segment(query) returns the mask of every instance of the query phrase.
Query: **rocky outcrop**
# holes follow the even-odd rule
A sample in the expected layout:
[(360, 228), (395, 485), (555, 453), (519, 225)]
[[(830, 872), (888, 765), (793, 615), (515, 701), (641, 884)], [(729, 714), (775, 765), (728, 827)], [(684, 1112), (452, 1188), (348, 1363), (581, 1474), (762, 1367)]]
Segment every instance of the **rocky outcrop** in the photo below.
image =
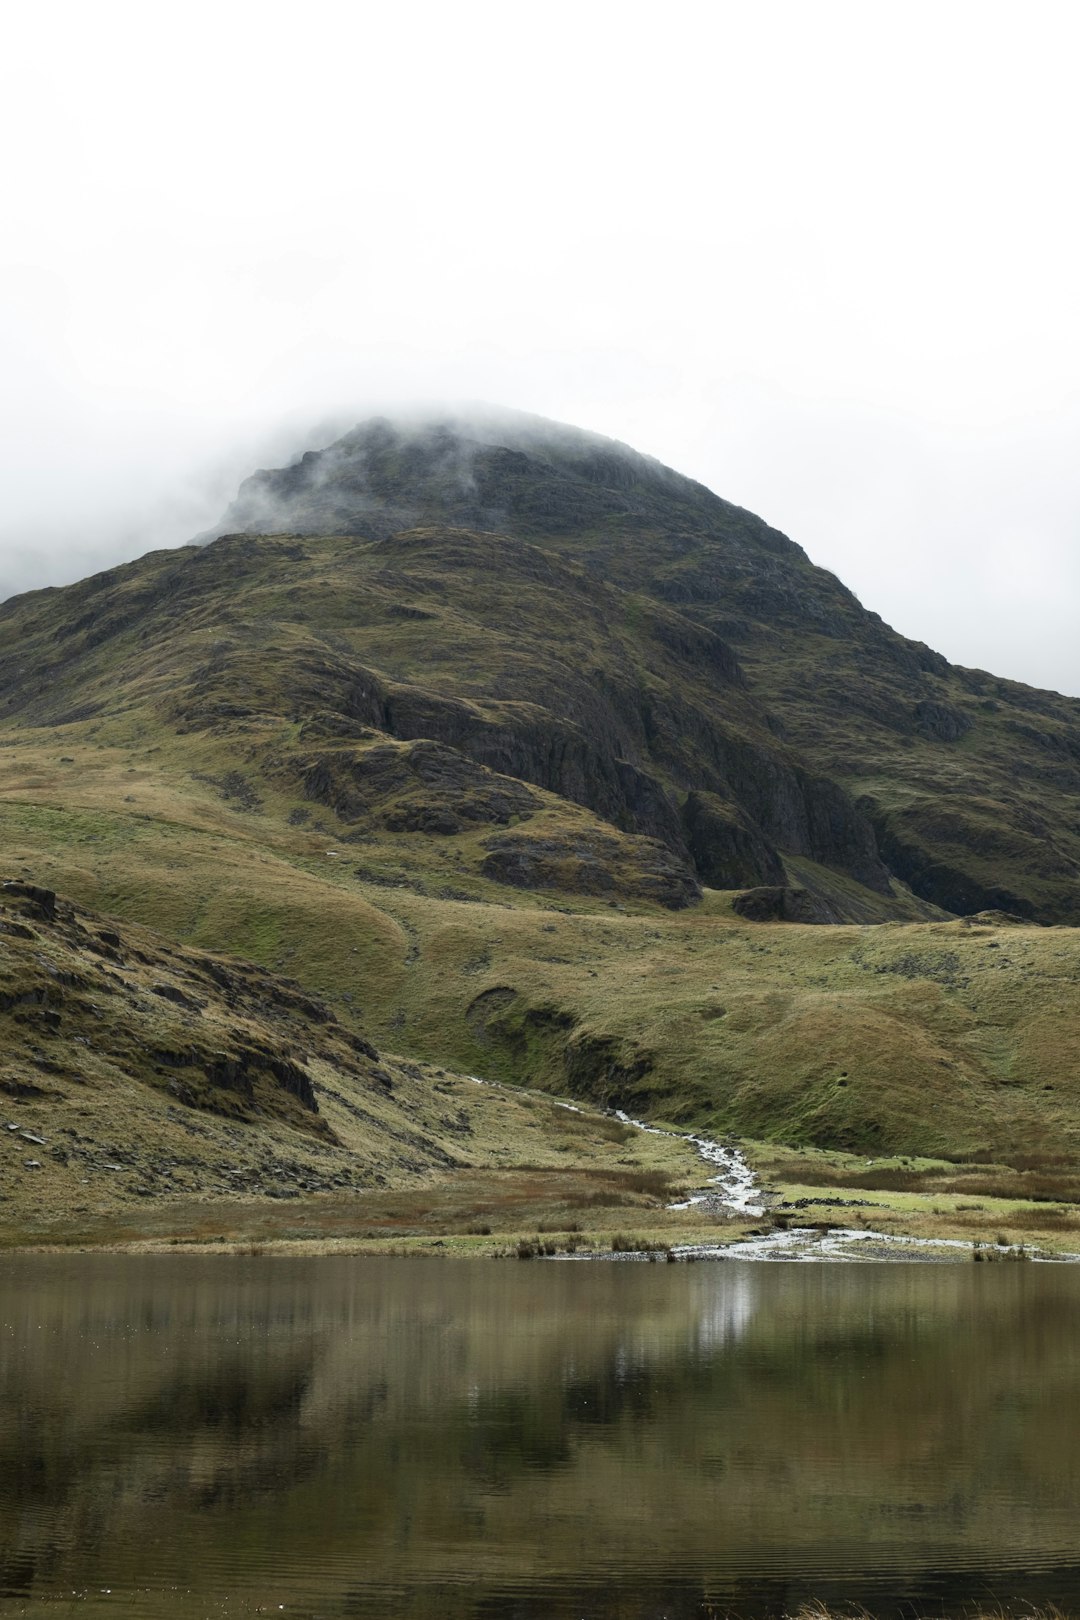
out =
[(475, 825), (506, 825), (513, 819), (528, 819), (540, 801), (521, 781), (492, 772), (456, 750), (428, 739), (403, 746), (386, 741), (364, 749), (339, 748), (299, 764), (305, 795), (331, 808), (342, 820), (357, 821), (375, 814), (387, 830), (449, 836)]
[(6, 941), (0, 968), (0, 1013), (11, 1021), (5, 1039), (7, 1088), (13, 1096), (42, 1095), (41, 1074), (84, 1088), (91, 1055), (113, 1075), (159, 1090), (188, 1109), (250, 1124), (274, 1118), (312, 1139), (333, 1143), (335, 1135), (321, 1115), (309, 1064), (313, 1056), (330, 1063), (337, 1073), (369, 1085), (378, 1054), (368, 1041), (340, 1025), (332, 1009), (290, 981), (253, 964), (171, 946), (138, 930), (120, 932), (32, 881), (12, 879), (0, 883), (0, 932)]
[(629, 835), (618, 837), (597, 831), (585, 837), (542, 837), (517, 832), (497, 835), (487, 841), (481, 872), (489, 879), (523, 889), (552, 890), (581, 895), (634, 898), (652, 901), (671, 909), (680, 909), (701, 899), (701, 889), (688, 867), (657, 841)]
[(949, 743), (959, 741), (971, 728), (972, 721), (959, 709), (947, 703), (925, 698), (915, 706), (914, 715), (916, 729), (925, 738)]
[(714, 888), (733, 889), (764, 883), (783, 883), (785, 873), (782, 861), (775, 848), (758, 829), (746, 823), (736, 807), (708, 792), (690, 792), (682, 811), (688, 846), (697, 872), (703, 882)]
[[(480, 705), (412, 685), (391, 683), (377, 673), (348, 660), (297, 658), (293, 690), (301, 701), (308, 693), (320, 734), (346, 736), (378, 731), (401, 741), (436, 742), (505, 779), (517, 779), (523, 802), (516, 815), (528, 808), (527, 791), (519, 785), (527, 782), (588, 808), (614, 824), (657, 837), (679, 852), (685, 848), (677, 809), (661, 781), (640, 766), (618, 755), (610, 744), (544, 708), (523, 702)], [(338, 771), (338, 765), (313, 759), (304, 791), (348, 818), (360, 813), (359, 800), (330, 780), (326, 770)], [(444, 752), (440, 765), (447, 776), (453, 772)], [(364, 763), (356, 768), (365, 777), (370, 767)]]
[(878, 893), (889, 893), (889, 873), (880, 856), (873, 826), (847, 793), (829, 779), (814, 776), (775, 753), (741, 738), (721, 735), (715, 739), (714, 760), (728, 800), (737, 804), (747, 823), (757, 828), (773, 849), (804, 856), (847, 873)]
[(979, 880), (972, 871), (941, 856), (915, 839), (907, 839), (898, 827), (883, 821), (881, 832), (881, 847), (892, 869), (918, 897), (959, 916), (975, 914), (981, 911), (1005, 911), (1029, 920), (1038, 920), (1037, 908), (1030, 900), (1003, 885)]
[(760, 886), (738, 894), (732, 902), (733, 911), (744, 920), (763, 923), (782, 922), (813, 924), (837, 923), (844, 920), (836, 910), (803, 887)]
[(52, 922), (56, 914), (56, 893), (50, 889), (24, 881), (9, 879), (0, 883), (0, 895), (6, 900), (20, 900), (26, 903), (31, 915), (35, 916), (46, 922)]
[[(681, 816), (673, 795), (657, 775), (614, 753), (601, 737), (532, 704), (504, 703), (485, 707), (415, 686), (393, 685), (368, 669), (335, 667), (332, 677), (346, 688), (348, 717), (397, 739), (442, 743), (442, 752), (415, 756), (415, 774), (428, 770), (427, 788), (437, 794), (436, 775), (453, 801), (400, 811), (394, 830), (458, 831), (455, 822), (501, 818), (463, 815), (455, 780), (471, 767), (451, 764), (451, 751), (497, 774), (509, 813), (520, 816), (530, 808), (520, 784), (528, 782), (589, 809), (616, 826), (661, 840), (679, 858), (690, 854), (702, 881), (721, 888), (782, 879), (781, 850), (807, 857), (847, 873), (878, 892), (888, 893), (888, 873), (880, 858), (872, 826), (843, 789), (786, 761), (778, 751), (694, 721), (701, 785), (691, 791)], [(305, 770), (305, 792), (347, 819), (357, 819), (376, 797), (405, 788), (405, 776), (386, 777), (389, 758), (368, 750), (349, 765), (341, 752), (315, 758)], [(672, 773), (689, 774), (656, 737)], [(490, 788), (473, 799), (490, 802)]]

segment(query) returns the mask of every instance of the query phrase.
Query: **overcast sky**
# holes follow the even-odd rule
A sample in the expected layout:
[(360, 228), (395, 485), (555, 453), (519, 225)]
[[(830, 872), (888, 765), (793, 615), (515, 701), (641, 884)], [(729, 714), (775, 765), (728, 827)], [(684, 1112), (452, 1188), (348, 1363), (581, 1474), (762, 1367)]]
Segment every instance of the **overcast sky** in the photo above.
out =
[(0, 109), (5, 175), (0, 230), (0, 593), (66, 579), (190, 536), (217, 518), (242, 476), (325, 437), (329, 428), (394, 401), (480, 399), (539, 412), (630, 441), (780, 526), (902, 632), (925, 639), (953, 659), (1080, 695), (1080, 248), (1075, 173), (1080, 136), (1075, 5), (989, 0), (654, 3), (308, 3), (189, 0), (182, 6), (81, 1), (5, 7)]

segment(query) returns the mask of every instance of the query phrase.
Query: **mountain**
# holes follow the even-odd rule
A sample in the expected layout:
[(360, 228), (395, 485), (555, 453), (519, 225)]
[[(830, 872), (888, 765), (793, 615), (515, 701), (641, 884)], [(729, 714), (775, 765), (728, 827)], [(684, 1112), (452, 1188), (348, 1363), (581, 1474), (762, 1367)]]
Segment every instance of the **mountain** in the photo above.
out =
[[(896, 634), (783, 534), (675, 472), (615, 442), (518, 414), (366, 422), (325, 450), (247, 480), (213, 538), (0, 605), (0, 831), (10, 880), (67, 895), (111, 932), (150, 927), (160, 949), (246, 960), (331, 1011), (342, 1032), (425, 1069), (488, 1075), (692, 1125), (825, 1150), (1041, 1161), (1080, 1146), (1074, 1003), (1080, 899), (1080, 703), (962, 668)], [(242, 1131), (312, 1131), (307, 1117), (282, 1121), (272, 1070)], [(282, 1037), (282, 1062), (322, 1050), (313, 1035)], [(252, 1050), (273, 1051), (272, 1023), (254, 1030)], [(420, 1132), (442, 1152), (447, 1143), (429, 1122)]]
[[(958, 914), (994, 907), (1048, 923), (1080, 918), (1080, 703), (951, 664), (925, 646), (897, 635), (789, 539), (693, 482), (619, 444), (532, 418), (494, 413), (477, 422), (369, 423), (291, 467), (249, 478), (222, 522), (225, 530), (361, 537), (373, 541), (367, 581), (392, 586), (396, 569), (401, 600), (384, 611), (431, 613), (410, 638), (398, 630), (389, 649), (398, 676), (425, 686), (436, 703), (421, 722), (473, 756), (582, 804), (624, 827), (661, 838), (714, 887), (783, 882), (783, 856), (804, 856), (845, 872), (876, 893), (890, 893), (890, 875), (930, 904)], [(528, 714), (474, 717), (438, 698), (530, 705)], [(408, 736), (419, 722), (407, 713), (388, 728)], [(374, 724), (388, 719), (374, 694), (366, 711)]]

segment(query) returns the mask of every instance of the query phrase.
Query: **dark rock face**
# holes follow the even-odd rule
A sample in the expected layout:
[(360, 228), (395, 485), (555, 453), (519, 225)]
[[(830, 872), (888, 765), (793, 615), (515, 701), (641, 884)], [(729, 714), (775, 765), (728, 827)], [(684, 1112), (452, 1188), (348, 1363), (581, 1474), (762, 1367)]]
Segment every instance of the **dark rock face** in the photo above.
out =
[(175, 985), (169, 984), (157, 984), (151, 986), (151, 993), (191, 1011), (201, 1011), (205, 1003), (194, 999)]
[(732, 903), (735, 913), (749, 922), (788, 922), (810, 924), (833, 923), (841, 919), (806, 889), (774, 886), (765, 886), (752, 889), (736, 896)]
[[(340, 1026), (332, 1010), (293, 983), (251, 963), (218, 958), (157, 943), (150, 950), (145, 935), (131, 939), (35, 883), (12, 879), (0, 883), (0, 934), (26, 944), (9, 951), (13, 988), (0, 990), (0, 1010), (35, 1037), (51, 1038), (61, 1031), (92, 1029), (95, 1048), (102, 1028), (108, 1032), (110, 1061), (125, 1075), (168, 1092), (186, 1107), (247, 1122), (272, 1116), (327, 1142), (336, 1138), (320, 1114), (308, 1052), (330, 1061), (338, 1072), (366, 1080), (378, 1051), (360, 1036)], [(101, 958), (126, 966), (128, 978), (104, 970)], [(252, 1031), (253, 1019), (272, 1030), (272, 1039), (257, 1039)], [(143, 991), (165, 1005), (148, 1018)], [(46, 942), (68, 966), (57, 967), (42, 953)], [(171, 1037), (162, 1038), (162, 1015), (166, 1015)], [(23, 1081), (12, 1094), (29, 1094)], [(215, 1004), (213, 1017), (205, 1016), (211, 999)]]
[[(586, 730), (546, 710), (520, 707), (493, 715), (466, 701), (413, 686), (392, 686), (373, 671), (334, 666), (330, 677), (342, 691), (343, 732), (351, 721), (403, 740), (444, 744), (441, 752), (414, 755), (413, 768), (431, 790), (444, 794), (441, 806), (395, 810), (394, 830), (457, 831), (465, 822), (526, 814), (531, 806), (520, 784), (530, 783), (587, 808), (619, 827), (661, 840), (679, 857), (690, 855), (702, 880), (720, 888), (783, 877), (779, 848), (843, 870), (879, 893), (888, 893), (888, 873), (879, 856), (873, 827), (842, 788), (787, 762), (776, 749), (736, 737), (684, 713), (684, 725), (692, 724), (702, 785), (682, 817), (659, 775), (617, 753), (618, 725)], [(371, 798), (405, 786), (401, 776), (375, 787), (372, 779), (382, 767), (375, 750), (347, 769), (340, 754), (314, 761), (305, 779), (305, 793), (354, 820)], [(489, 786), (471, 802), (494, 806), (490, 813), (465, 814), (457, 785), (475, 767), (451, 761), (463, 755), (501, 778), (502, 809), (498, 808)], [(677, 735), (678, 716), (671, 715), (662, 727), (654, 705), (652, 727), (655, 750), (679, 778), (689, 775), (676, 746), (666, 746), (664, 733)], [(344, 784), (342, 772), (353, 777), (352, 789)]]
[(889, 892), (889, 874), (879, 854), (873, 826), (843, 789), (828, 779), (815, 777), (760, 747), (724, 738), (717, 749), (730, 795), (775, 847), (845, 871), (880, 894)]
[(508, 776), (499, 776), (453, 749), (428, 739), (404, 748), (384, 744), (363, 750), (342, 749), (322, 755), (301, 767), (306, 796), (329, 807), (344, 820), (357, 820), (376, 811), (387, 830), (452, 835), (471, 825), (506, 825), (514, 818), (528, 818), (540, 802), (523, 783)]
[(0, 888), (0, 892), (6, 897), (13, 899), (23, 899), (30, 902), (33, 909), (33, 913), (45, 921), (53, 921), (56, 913), (56, 895), (54, 891), (34, 884), (15, 880), (5, 880)]
[(1022, 916), (1028, 920), (1039, 920), (1036, 909), (1029, 900), (1005, 887), (981, 881), (971, 872), (939, 856), (920, 842), (906, 840), (899, 829), (882, 828), (881, 846), (891, 868), (916, 894), (959, 916), (969, 915), (983, 911), (1003, 911)]
[(925, 737), (945, 742), (956, 742), (971, 729), (971, 721), (967, 716), (953, 706), (937, 701), (927, 699), (919, 702), (915, 707), (914, 716), (917, 729)]
[[(510, 814), (526, 813), (532, 803), (521, 783), (530, 783), (590, 809), (616, 824), (662, 839), (678, 850), (684, 847), (678, 814), (663, 786), (646, 770), (617, 754), (602, 737), (588, 736), (576, 725), (545, 710), (521, 708), (494, 716), (463, 700), (411, 686), (389, 684), (372, 671), (335, 667), (334, 682), (342, 687), (340, 719), (331, 724), (321, 718), (320, 731), (345, 735), (351, 725), (376, 729), (400, 740), (444, 744), (437, 766), (448, 784), (455, 773), (469, 772), (471, 760), (502, 778)], [(347, 817), (353, 814), (339, 790), (330, 788), (325, 771), (316, 763), (304, 791)], [(467, 759), (457, 766), (450, 764), (450, 750)], [(417, 756), (417, 775), (424, 769)], [(505, 819), (496, 815), (474, 819)], [(513, 779), (517, 779), (516, 805)]]
[(294, 1099), (310, 1114), (318, 1114), (318, 1104), (310, 1076), (297, 1062), (265, 1047), (239, 1042), (232, 1051), (208, 1050), (197, 1043), (181, 1048), (158, 1047), (149, 1049), (149, 1056), (157, 1066), (181, 1072), (182, 1077), (169, 1082), (169, 1090), (188, 1106), (201, 1107), (212, 1112), (224, 1111), (216, 1094), (225, 1093), (240, 1100), (244, 1112), (250, 1112), (256, 1101), (258, 1081), (269, 1082)]
[(600, 833), (576, 840), (508, 833), (489, 838), (481, 872), (488, 878), (519, 888), (559, 890), (586, 895), (609, 895), (617, 890), (634, 897), (650, 900), (672, 909), (681, 909), (701, 898), (701, 890), (689, 869), (658, 842), (639, 837), (609, 838)]
[(698, 874), (710, 887), (732, 889), (749, 885), (782, 883), (785, 875), (782, 861), (774, 846), (754, 827), (745, 823), (734, 806), (709, 793), (691, 792), (687, 797), (683, 816), (689, 848)]

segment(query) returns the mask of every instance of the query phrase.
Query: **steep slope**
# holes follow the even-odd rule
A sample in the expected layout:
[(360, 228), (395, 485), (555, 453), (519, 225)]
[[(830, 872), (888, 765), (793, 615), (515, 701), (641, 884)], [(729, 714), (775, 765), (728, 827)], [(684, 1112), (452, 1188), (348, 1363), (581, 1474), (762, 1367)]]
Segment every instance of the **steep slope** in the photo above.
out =
[[(664, 712), (647, 753), (674, 786), (720, 793), (724, 823), (737, 805), (739, 843), (749, 822), (777, 849), (811, 855), (873, 884), (871, 846), (849, 816), (851, 798), (873, 829), (884, 864), (923, 898), (956, 913), (997, 906), (1045, 922), (1080, 918), (1080, 702), (952, 665), (928, 648), (896, 635), (786, 537), (689, 480), (616, 443), (526, 417), (492, 414), (475, 422), (371, 423), (284, 471), (254, 475), (226, 516), (227, 527), (382, 535), (399, 520), (465, 523), (521, 537), (568, 558), (633, 602), (668, 608), (684, 639), (682, 669), (699, 675), (709, 657), (686, 624), (711, 633), (725, 679), (745, 679), (746, 702), (735, 725), (722, 679), (708, 678), (711, 736), (693, 782), (668, 745)], [(704, 881), (752, 881), (751, 861), (736, 878), (723, 830), (715, 828), (708, 800), (691, 838)], [(776, 757), (843, 792), (832, 806), (775, 774)], [(699, 711), (678, 682), (675, 706), (693, 729)], [(726, 869), (711, 875), (708, 850), (718, 830)]]
[[(421, 529), (381, 541), (224, 538), (211, 546), (151, 557), (65, 591), (19, 599), (0, 620), (0, 680), (8, 714), (35, 726), (90, 721), (109, 729), (137, 714), (188, 732), (244, 722), (288, 719), (305, 727), (294, 767), (318, 798), (318, 742), (359, 746), (378, 735), (439, 741), (479, 764), (587, 808), (625, 833), (660, 840), (674, 858), (670, 904), (683, 904), (695, 891), (693, 868), (714, 887), (783, 881), (780, 849), (834, 866), (880, 894), (891, 890), (868, 823), (841, 788), (806, 769), (775, 739), (723, 644), (670, 609), (604, 586), (580, 568), (508, 538)], [(644, 864), (659, 857), (641, 847)]]
[[(505, 537), (421, 530), (380, 541), (224, 539), (209, 547), (148, 558), (63, 593), (37, 593), (0, 617), (0, 672), (8, 713), (25, 725), (91, 722), (108, 726), (139, 713), (188, 732), (250, 720), (299, 720), (311, 745), (319, 738), (361, 744), (375, 735), (440, 741), (482, 766), (535, 785), (631, 835), (660, 841), (669, 854), (636, 845), (643, 867), (658, 869), (637, 891), (680, 906), (696, 896), (695, 877), (720, 887), (784, 882), (781, 852), (809, 857), (888, 897), (893, 891), (867, 819), (838, 785), (805, 767), (776, 736), (723, 643), (665, 605), (604, 586), (580, 567)], [(312, 797), (344, 767), (309, 752), (293, 761)], [(498, 843), (489, 865), (531, 882), (545, 861), (520, 860), (520, 834), (508, 859)], [(565, 848), (540, 841), (545, 860)]]

